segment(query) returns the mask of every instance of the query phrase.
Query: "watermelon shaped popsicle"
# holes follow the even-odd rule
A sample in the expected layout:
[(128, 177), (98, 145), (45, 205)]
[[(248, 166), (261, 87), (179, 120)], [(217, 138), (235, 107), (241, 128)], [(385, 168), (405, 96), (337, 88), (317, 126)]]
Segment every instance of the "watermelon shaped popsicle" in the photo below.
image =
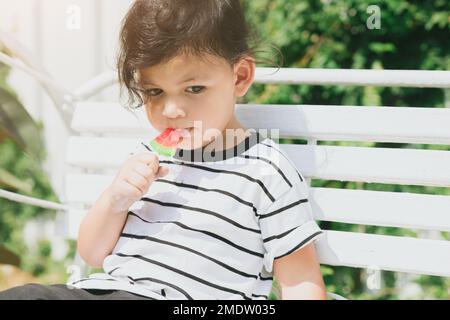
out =
[(171, 128), (167, 128), (149, 143), (153, 150), (160, 155), (171, 156), (175, 154), (176, 150), (176, 146), (179, 142), (182, 137), (181, 131), (177, 129)]

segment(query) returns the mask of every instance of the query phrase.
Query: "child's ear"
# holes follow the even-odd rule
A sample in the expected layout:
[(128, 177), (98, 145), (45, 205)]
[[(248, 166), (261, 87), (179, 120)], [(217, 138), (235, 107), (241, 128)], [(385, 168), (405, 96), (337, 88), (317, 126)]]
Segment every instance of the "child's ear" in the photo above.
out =
[(248, 90), (254, 79), (255, 67), (255, 63), (251, 57), (241, 58), (234, 66), (235, 91), (236, 97), (241, 97), (245, 95)]

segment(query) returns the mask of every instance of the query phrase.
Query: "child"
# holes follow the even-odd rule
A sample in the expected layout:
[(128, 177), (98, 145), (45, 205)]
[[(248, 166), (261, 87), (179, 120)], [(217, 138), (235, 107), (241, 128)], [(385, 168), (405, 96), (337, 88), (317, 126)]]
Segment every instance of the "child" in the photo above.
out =
[(113, 182), (104, 191), (85, 217), (79, 229), (78, 249), (81, 256), (90, 266), (103, 267), (104, 272), (63, 285), (44, 286), (30, 285), (9, 290), (10, 297), (28, 298), (37, 296), (90, 299), (104, 298), (193, 299), (268, 299), (274, 276), (280, 286), (282, 299), (325, 299), (325, 290), (313, 243), (322, 233), (312, 216), (306, 182), (276, 142), (253, 130), (245, 130), (234, 114), (236, 99), (245, 95), (253, 80), (255, 67), (254, 50), (247, 45), (250, 35), (239, 0), (214, 0), (200, 1), (178, 0), (136, 0), (126, 15), (121, 32), (121, 49), (118, 61), (120, 83), (127, 88), (131, 104), (143, 105), (151, 125), (159, 131), (174, 128), (183, 135), (173, 156), (158, 155), (144, 142), (121, 166)]

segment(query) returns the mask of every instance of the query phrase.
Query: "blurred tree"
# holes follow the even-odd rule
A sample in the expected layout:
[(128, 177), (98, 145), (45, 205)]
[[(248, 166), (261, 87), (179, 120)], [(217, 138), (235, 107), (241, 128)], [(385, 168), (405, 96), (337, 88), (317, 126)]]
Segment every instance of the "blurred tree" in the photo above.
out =
[[(248, 21), (259, 38), (256, 42), (262, 44), (256, 52), (257, 57), (264, 60), (277, 58), (276, 52), (266, 48), (267, 43), (280, 49), (283, 58), (276, 61), (283, 67), (318, 68), (387, 69), (449, 70), (450, 64), (450, 6), (448, 0), (414, 1), (396, 1), (382, 0), (375, 2), (360, 0), (306, 0), (302, 1), (274, 0), (242, 1)], [(361, 87), (295, 85), (270, 85), (254, 84), (241, 102), (284, 104), (365, 105), (377, 106), (444, 107), (444, 92), (440, 89)], [(382, 272), (384, 289), (368, 295), (364, 280), (364, 270), (354, 268), (321, 266), (329, 291), (341, 294), (349, 298), (392, 299), (398, 297), (395, 287), (398, 274), (391, 272)], [(411, 186), (316, 180), (312, 180), (313, 187), (353, 188), (405, 192), (450, 194), (448, 188), (427, 188)], [(323, 221), (320, 227), (328, 229), (398, 235), (415, 236), (415, 231), (405, 229), (376, 227), (327, 222)], [(449, 279), (437, 277), (420, 277), (419, 282), (429, 296), (441, 298), (450, 298), (450, 294), (446, 289), (449, 285)], [(367, 143), (363, 146), (402, 148), (406, 147), (443, 149), (449, 150), (448, 146), (440, 146), (376, 143)], [(380, 29), (369, 29), (366, 22), (373, 13), (367, 8), (374, 3), (380, 10)], [(319, 141), (319, 144), (336, 145), (352, 145), (352, 142), (331, 142)], [(283, 143), (306, 143), (302, 140), (279, 139)], [(270, 63), (257, 66), (276, 67)]]
[[(6, 78), (8, 74), (8, 68), (0, 62), (0, 188), (10, 191), (52, 201), (58, 201), (50, 185), (48, 178), (42, 168), (42, 162), (45, 158), (45, 150), (42, 135), (42, 125), (35, 122), (10, 88), (6, 85)], [(31, 252), (24, 242), (23, 231), (26, 222), (33, 218), (51, 218), (55, 217), (55, 212), (37, 207), (26, 205), (0, 198), (0, 264), (16, 265), (33, 276), (46, 275), (51, 272), (55, 273), (55, 267), (59, 265), (58, 281), (63, 281), (62, 277), (65, 276), (65, 269), (63, 265), (51, 261), (51, 257), (41, 248), (49, 248), (48, 243), (40, 242), (36, 252)], [(14, 272), (22, 277), (24, 273)], [(22, 279), (33, 279), (27, 276)], [(73, 250), (69, 253), (73, 256)], [(14, 281), (10, 283), (19, 284)]]

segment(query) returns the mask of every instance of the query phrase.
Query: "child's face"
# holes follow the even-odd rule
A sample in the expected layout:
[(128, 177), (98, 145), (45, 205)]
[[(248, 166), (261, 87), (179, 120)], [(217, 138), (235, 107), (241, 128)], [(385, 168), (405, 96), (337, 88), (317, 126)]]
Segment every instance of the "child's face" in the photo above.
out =
[[(252, 60), (243, 59), (232, 67), (225, 60), (208, 54), (206, 61), (195, 57), (183, 55), (178, 56), (167, 62), (139, 70), (141, 86), (147, 96), (151, 97), (145, 105), (147, 117), (155, 129), (162, 131), (167, 128), (189, 128), (189, 135), (182, 139), (178, 147), (184, 149), (190, 149), (204, 146), (213, 141), (224, 148), (228, 146), (230, 141), (224, 138), (232, 132), (243, 131), (238, 129), (244, 129), (236, 119), (234, 115), (234, 109), (236, 98), (244, 95), (253, 81), (254, 71), (254, 64)], [(216, 150), (221, 150), (220, 146)]]

